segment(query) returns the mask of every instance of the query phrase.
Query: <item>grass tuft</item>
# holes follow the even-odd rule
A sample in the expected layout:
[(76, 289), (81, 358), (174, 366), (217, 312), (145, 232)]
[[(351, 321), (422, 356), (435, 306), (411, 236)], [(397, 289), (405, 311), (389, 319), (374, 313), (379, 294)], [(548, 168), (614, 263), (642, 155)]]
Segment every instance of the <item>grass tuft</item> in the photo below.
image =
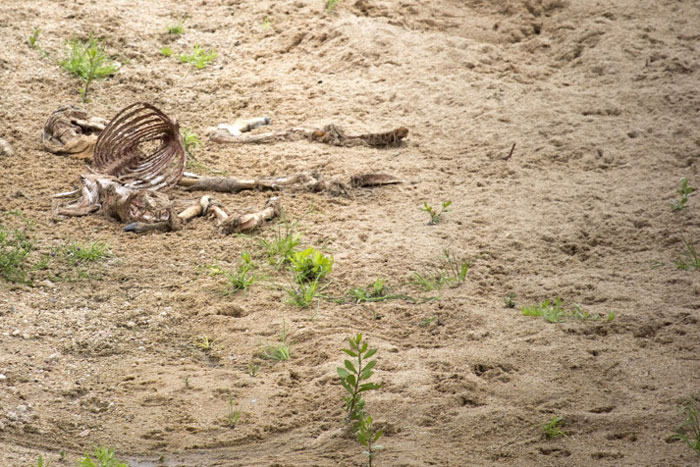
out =
[(563, 420), (563, 418), (559, 416), (555, 416), (555, 417), (543, 425), (542, 428), (543, 433), (547, 439), (553, 439), (559, 437), (566, 436), (566, 433), (560, 428), (560, 424)]
[(209, 66), (217, 56), (216, 52), (212, 50), (206, 50), (196, 43), (193, 50), (190, 54), (181, 53), (178, 58), (180, 62), (193, 64), (198, 69), (203, 69)]
[(683, 441), (700, 456), (700, 394), (693, 396), (683, 405), (682, 410), (685, 416), (685, 419), (677, 431), (675, 438)]

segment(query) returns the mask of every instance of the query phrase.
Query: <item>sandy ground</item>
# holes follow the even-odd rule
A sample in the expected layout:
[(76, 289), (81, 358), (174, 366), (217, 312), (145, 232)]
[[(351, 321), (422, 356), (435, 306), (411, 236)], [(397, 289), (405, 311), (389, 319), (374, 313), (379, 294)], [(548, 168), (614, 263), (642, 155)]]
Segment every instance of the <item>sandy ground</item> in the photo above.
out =
[[(345, 338), (361, 331), (378, 350), (376, 379), (384, 388), (367, 395), (367, 408), (386, 432), (377, 466), (546, 465), (697, 466), (700, 457), (672, 436), (684, 418), (678, 407), (700, 388), (700, 272), (676, 269), (684, 239), (700, 248), (700, 198), (695, 193), (680, 213), (669, 208), (682, 176), (699, 186), (700, 138), (700, 9), (697, 1), (617, 1), (341, 0), (330, 15), (321, 0), (140, 1), (3, 1), (0, 16), (0, 136), (12, 145), (15, 155), (0, 157), (0, 206), (5, 224), (17, 219), (6, 212), (19, 209), (32, 223), (39, 256), (68, 242), (106, 242), (113, 254), (88, 277), (46, 282), (46, 272), (34, 271), (35, 288), (0, 280), (0, 395), (0, 465), (34, 466), (40, 454), (54, 466), (73, 465), (84, 451), (105, 444), (133, 466), (174, 465), (361, 465), (362, 451), (346, 430), (336, 372)], [(260, 240), (272, 238), (281, 225), (277, 220), (249, 236), (222, 236), (207, 219), (197, 219), (180, 232), (135, 236), (103, 216), (54, 219), (50, 195), (74, 188), (86, 162), (45, 152), (39, 134), (48, 115), (62, 104), (80, 104), (79, 81), (58, 67), (68, 39), (92, 34), (104, 38), (109, 54), (124, 64), (115, 76), (95, 83), (88, 112), (108, 119), (132, 101), (149, 101), (201, 136), (209, 126), (243, 117), (270, 115), (273, 129), (334, 123), (356, 133), (406, 126), (411, 132), (402, 148), (336, 148), (304, 141), (252, 146), (224, 146), (206, 141), (195, 153), (204, 165), (237, 177), (283, 175), (314, 169), (341, 179), (361, 171), (387, 171), (405, 180), (402, 185), (353, 190), (351, 198), (291, 191), (280, 194), (286, 214), (302, 234), (302, 245), (322, 248), (336, 259), (327, 294), (336, 296), (383, 276), (395, 291), (440, 299), (419, 304), (398, 300), (361, 305), (318, 300), (308, 309), (286, 303), (291, 274), (264, 266), (264, 276), (245, 293), (222, 295), (223, 279), (206, 275), (206, 265), (234, 268), (242, 251), (250, 251), (258, 264), (266, 265)], [(435, 267), (444, 247), (472, 264), (464, 284), (427, 293), (410, 285), (411, 273)], [(556, 324), (521, 314), (521, 308), (554, 297), (615, 320), (569, 320)], [(284, 323), (290, 334), (291, 360), (274, 364), (256, 357), (263, 346), (276, 341)], [(248, 212), (263, 206), (267, 192), (216, 196), (231, 212)], [(175, 59), (198, 44), (219, 54), (211, 66), (200, 71)], [(427, 225), (423, 202), (436, 206), (448, 199), (453, 203), (439, 225)], [(559, 415), (567, 437), (545, 440), (541, 425)], [(235, 429), (226, 424), (230, 401), (243, 412)], [(47, 55), (26, 45), (34, 27), (42, 29), (37, 44)], [(184, 35), (167, 35), (166, 28), (184, 17)], [(204, 334), (216, 340), (208, 353), (194, 343)], [(503, 296), (515, 292), (517, 307), (505, 308)], [(194, 199), (192, 194), (174, 188), (173, 199)], [(166, 44), (176, 55), (168, 58), (159, 53)]]

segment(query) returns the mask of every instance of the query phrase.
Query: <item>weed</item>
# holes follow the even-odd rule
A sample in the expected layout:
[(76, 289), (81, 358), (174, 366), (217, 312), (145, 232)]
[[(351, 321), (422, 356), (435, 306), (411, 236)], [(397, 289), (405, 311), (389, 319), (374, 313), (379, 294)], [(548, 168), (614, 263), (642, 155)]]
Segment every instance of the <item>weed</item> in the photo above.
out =
[(284, 321), (280, 335), (280, 343), (275, 345), (269, 345), (264, 348), (260, 354), (260, 357), (264, 359), (279, 361), (286, 361), (290, 359), (290, 348), (287, 342), (287, 333), (286, 324)]
[(263, 22), (262, 26), (262, 30), (265, 31), (269, 29), (271, 27), (272, 23), (269, 17), (266, 16)]
[(381, 301), (389, 299), (389, 297), (386, 292), (385, 280), (381, 278), (377, 278), (373, 283), (364, 288), (351, 288), (348, 293), (349, 297), (356, 303)]
[(28, 43), (29, 47), (34, 49), (38, 48), (38, 44), (37, 43), (41, 30), (38, 28), (33, 28), (31, 34), (28, 39)]
[(237, 424), (240, 420), (242, 413), (239, 407), (234, 410), (234, 403), (233, 396), (230, 394), (228, 404), (229, 405), (227, 421), (230, 428), (235, 428)]
[(197, 69), (203, 69), (210, 65), (217, 56), (216, 52), (212, 50), (207, 51), (198, 44), (195, 44), (193, 51), (189, 54), (180, 54), (178, 58), (180, 62), (185, 63), (190, 63), (194, 65)]
[(35, 242), (30, 238), (26, 227), (22, 229), (16, 229), (0, 224), (0, 275), (10, 282), (28, 284), (32, 284), (27, 275), (27, 259), (31, 252), (35, 249)]
[(410, 281), (418, 288), (427, 292), (441, 288), (446, 285), (450, 287), (456, 287), (465, 281), (470, 266), (468, 260), (458, 260), (452, 255), (448, 249), (443, 249), (443, 256), (440, 260), (440, 263), (437, 267), (433, 267), (422, 273), (414, 271), (410, 277)]
[(326, 256), (319, 251), (312, 247), (310, 247), (302, 251), (292, 251), (289, 257), (290, 267), (294, 273), (295, 281), (300, 284), (307, 284), (320, 281), (331, 272), (334, 260), (332, 255)]
[(368, 456), (368, 466), (372, 467), (374, 458), (378, 455), (379, 451), (383, 449), (383, 446), (375, 444), (383, 434), (383, 430), (374, 428), (373, 421), (371, 415), (363, 415), (358, 424), (357, 439), (360, 444), (367, 449), (362, 453)]
[(516, 304), (515, 300), (516, 296), (516, 294), (512, 292), (509, 292), (504, 298), (505, 306), (508, 308), (514, 308)]
[(290, 223), (287, 221), (283, 221), (284, 227), (284, 233), (279, 226), (273, 238), (269, 240), (262, 240), (261, 243), (266, 252), (267, 257), (270, 264), (278, 267), (289, 261), (296, 247), (300, 244), (301, 234), (295, 231), (298, 222)]
[(683, 257), (675, 260), (675, 263), (678, 269), (689, 271), (700, 271), (700, 256), (693, 245), (683, 238), (682, 240), (685, 247), (685, 249), (683, 253)]
[(680, 199), (678, 201), (674, 200), (671, 201), (671, 206), (673, 211), (679, 211), (687, 207), (686, 205), (688, 201), (689, 196), (692, 192), (696, 191), (696, 188), (688, 186), (688, 181), (685, 177), (680, 179), (681, 187), (676, 191), (680, 195)]
[(195, 341), (195, 345), (201, 349), (206, 352), (210, 352), (213, 348), (215, 340), (206, 335), (202, 335), (197, 337)]
[(419, 325), (421, 327), (427, 327), (438, 318), (435, 316), (430, 318), (429, 318), (420, 322)]
[(190, 384), (190, 377), (188, 374), (184, 379), (185, 388), (188, 389), (191, 387)]
[[(588, 320), (599, 320), (604, 316), (601, 315), (592, 315), (588, 312), (583, 310), (578, 304), (573, 304), (571, 309), (567, 309), (563, 306), (563, 302), (561, 298), (557, 297), (554, 301), (547, 299), (538, 305), (521, 307), (523, 316), (529, 316), (542, 317), (547, 321), (551, 323), (558, 323), (569, 319)], [(604, 318), (607, 323), (615, 319), (615, 312), (610, 312)]]
[(368, 344), (362, 340), (362, 334), (360, 332), (354, 337), (347, 338), (351, 348), (340, 350), (356, 360), (354, 362), (348, 359), (344, 360), (344, 367), (338, 367), (337, 371), (340, 377), (341, 384), (348, 394), (344, 397), (348, 420), (353, 424), (354, 431), (357, 431), (361, 422), (365, 417), (364, 407), (365, 403), (361, 393), (368, 391), (379, 389), (382, 385), (372, 382), (360, 383), (370, 379), (373, 374), (373, 369), (376, 364), (376, 360), (367, 361), (377, 352), (377, 349), (368, 349)]
[(193, 152), (197, 147), (201, 146), (201, 141), (198, 135), (190, 130), (186, 129), (182, 129), (181, 134), (184, 148), (187, 155), (193, 157)]
[(321, 290), (317, 281), (314, 282), (297, 284), (290, 287), (287, 291), (289, 296), (288, 303), (304, 308), (310, 306), (314, 299)]
[(328, 14), (331, 14), (339, 1), (340, 0), (327, 0), (327, 4), (326, 5)]
[(441, 203), (441, 209), (439, 212), (431, 206), (426, 202), (424, 202), (424, 205), (421, 209), (429, 214), (430, 218), (428, 225), (435, 225), (441, 223), (441, 218), (443, 214), (449, 211), (448, 209), (452, 202), (448, 200)]
[(166, 56), (164, 57), (169, 57), (173, 55), (173, 51), (170, 47), (164, 46), (160, 51), (161, 55)]
[(104, 50), (104, 45), (91, 35), (87, 42), (76, 39), (69, 41), (70, 51), (68, 58), (60, 62), (60, 66), (78, 77), (85, 82), (85, 87), (80, 91), (84, 102), (88, 102), (87, 98), (90, 85), (94, 79), (104, 78), (113, 74), (118, 69), (118, 65), (108, 58)]
[(80, 262), (95, 262), (112, 256), (109, 246), (106, 243), (97, 241), (99, 242), (93, 242), (87, 245), (82, 245), (76, 242), (73, 242), (63, 247), (63, 255), (68, 260), (74, 260)]
[(559, 416), (556, 416), (552, 419), (541, 427), (544, 434), (547, 439), (552, 439), (563, 436), (566, 436), (566, 433), (560, 429), (560, 423), (562, 422), (563, 418)]
[(253, 264), (249, 253), (241, 253), (242, 260), (239, 264), (237, 269), (229, 271), (226, 271), (216, 264), (208, 266), (211, 276), (222, 275), (227, 279), (229, 287), (224, 293), (226, 295), (232, 294), (237, 292), (240, 290), (246, 290), (255, 282), (256, 277), (248, 274), (256, 266)]
[(682, 424), (678, 429), (675, 438), (683, 441), (700, 456), (700, 394), (697, 395), (692, 397), (684, 404), (682, 409), (685, 416), (685, 419)]
[(79, 467), (128, 467), (128, 465), (115, 458), (115, 452), (106, 447), (95, 447), (93, 454), (94, 460), (86, 453), (83, 458), (79, 462)]
[(257, 374), (260, 368), (259, 365), (253, 363), (249, 363), (248, 368), (248, 374), (252, 377), (256, 377)]
[(184, 33), (184, 26), (181, 22), (177, 24), (168, 26), (167, 29), (167, 33), (173, 35), (180, 35)]
[(48, 467), (49, 465), (49, 461), (44, 461), (43, 457), (40, 455), (38, 458), (37, 463), (37, 467)]

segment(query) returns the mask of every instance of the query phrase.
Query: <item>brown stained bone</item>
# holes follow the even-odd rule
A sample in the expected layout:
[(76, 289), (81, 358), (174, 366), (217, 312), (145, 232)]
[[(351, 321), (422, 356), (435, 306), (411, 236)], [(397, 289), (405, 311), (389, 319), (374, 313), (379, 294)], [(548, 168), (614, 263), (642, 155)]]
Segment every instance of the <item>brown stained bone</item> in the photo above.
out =
[(352, 187), (372, 187), (393, 184), (397, 184), (401, 183), (401, 180), (392, 175), (384, 173), (367, 173), (363, 174), (358, 174), (351, 177), (350, 183)]
[(243, 190), (276, 191), (297, 186), (311, 192), (319, 192), (326, 191), (333, 195), (348, 195), (348, 186), (337, 179), (325, 180), (322, 175), (316, 172), (297, 174), (292, 176), (273, 179), (243, 179), (216, 177), (186, 177), (180, 180), (179, 185), (185, 186), (187, 191), (213, 191), (229, 193), (236, 193)]
[(64, 155), (68, 154), (83, 158), (88, 158), (92, 157), (93, 150), (99, 134), (105, 127), (107, 121), (98, 117), (90, 117), (84, 109), (76, 106), (68, 105), (59, 108), (50, 115), (44, 126), (42, 134), (42, 141), (46, 149), (54, 154)]
[(146, 103), (136, 103), (125, 108), (114, 117), (100, 134), (95, 145), (92, 172), (116, 178), (123, 185), (134, 189), (166, 190), (175, 185), (182, 176), (185, 166), (185, 152), (177, 122), (171, 119), (154, 106)]
[(278, 197), (272, 197), (267, 201), (264, 209), (255, 213), (247, 214), (237, 217), (229, 217), (219, 224), (218, 228), (221, 233), (228, 234), (246, 232), (254, 230), (267, 220), (280, 215), (281, 209), (281, 205)]
[(171, 206), (167, 220), (153, 223), (139, 222), (133, 222), (124, 227), (123, 231), (138, 233), (144, 233), (156, 231), (165, 232), (181, 230), (183, 224), (191, 220), (196, 217), (206, 214), (215, 202), (210, 196), (203, 196), (202, 198), (178, 214), (174, 214), (174, 210)]
[(286, 130), (249, 135), (234, 135), (221, 128), (211, 131), (209, 137), (211, 141), (219, 143), (247, 144), (256, 143), (266, 143), (278, 141), (294, 141), (304, 139), (311, 141), (337, 146), (348, 147), (359, 146), (382, 147), (396, 147), (402, 145), (402, 140), (408, 136), (408, 128), (402, 127), (386, 132), (370, 133), (354, 136), (348, 135), (336, 125), (330, 124), (321, 129), (293, 128)]

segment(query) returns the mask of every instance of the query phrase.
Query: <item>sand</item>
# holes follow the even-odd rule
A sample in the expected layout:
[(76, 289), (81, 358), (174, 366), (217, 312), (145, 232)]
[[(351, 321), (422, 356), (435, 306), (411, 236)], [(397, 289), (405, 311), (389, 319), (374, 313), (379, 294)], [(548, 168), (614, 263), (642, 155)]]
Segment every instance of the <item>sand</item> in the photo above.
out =
[[(700, 249), (700, 195), (692, 194), (684, 210), (670, 209), (682, 176), (699, 187), (700, 137), (700, 10), (696, 1), (619, 1), (340, 0), (331, 14), (321, 0), (140, 1), (4, 1), (0, 13), (0, 135), (15, 151), (0, 158), (0, 206), (5, 224), (19, 220), (8, 211), (19, 210), (32, 224), (37, 249), (30, 261), (69, 242), (105, 242), (113, 253), (82, 279), (67, 265), (62, 279), (51, 282), (47, 271), (31, 271), (35, 287), (0, 280), (0, 391), (0, 465), (35, 465), (40, 454), (54, 466), (75, 465), (84, 452), (105, 444), (133, 466), (360, 465), (366, 461), (344, 422), (342, 391), (336, 372), (347, 337), (361, 332), (378, 351), (375, 380), (384, 386), (366, 395), (367, 410), (385, 431), (375, 466), (533, 465), (687, 466), (700, 463), (700, 457), (674, 436), (684, 417), (679, 407), (700, 389), (700, 272), (676, 268), (686, 241)], [(383, 277), (396, 293), (437, 299), (415, 303), (403, 299), (361, 304), (318, 299), (307, 309), (286, 302), (292, 273), (269, 266), (261, 244), (286, 227), (277, 219), (247, 237), (219, 235), (211, 221), (199, 217), (178, 232), (132, 235), (102, 215), (56, 219), (50, 195), (74, 188), (89, 162), (44, 151), (39, 133), (51, 112), (64, 104), (83, 105), (90, 114), (108, 119), (137, 100), (152, 103), (204, 140), (194, 154), (205, 167), (239, 177), (281, 176), (311, 170), (344, 180), (357, 172), (384, 171), (404, 180), (400, 185), (353, 189), (349, 197), (289, 190), (279, 193), (286, 217), (301, 235), (301, 247), (319, 247), (336, 260), (325, 295), (332, 298)], [(406, 144), (398, 148), (336, 147), (304, 141), (242, 146), (215, 144), (203, 137), (208, 126), (263, 115), (271, 117), (271, 129), (336, 124), (355, 134), (408, 127)], [(81, 104), (80, 82), (58, 66), (70, 38), (92, 34), (104, 39), (107, 52), (123, 65), (113, 77), (93, 83), (89, 104)], [(465, 282), (426, 293), (409, 279), (438, 266), (444, 249), (471, 264)], [(234, 269), (243, 251), (250, 251), (262, 277), (245, 292), (223, 295), (223, 277), (206, 274), (209, 264)], [(522, 309), (556, 297), (601, 319), (568, 319), (557, 324), (522, 314)], [(216, 194), (230, 213), (260, 210), (270, 193)], [(292, 359), (276, 363), (257, 357), (263, 346), (276, 342), (285, 325)], [(211, 66), (200, 70), (176, 59), (198, 44), (219, 54)], [(453, 203), (437, 225), (428, 225), (423, 202), (435, 207), (448, 200)], [(541, 426), (560, 415), (565, 438), (545, 439)], [(176, 187), (168, 195), (184, 202), (197, 197)], [(227, 423), (231, 406), (243, 414), (234, 428)], [(165, 29), (183, 20), (184, 34), (171, 36)], [(36, 50), (26, 44), (34, 28), (41, 28)], [(215, 340), (208, 352), (196, 344), (203, 335)], [(515, 308), (505, 308), (504, 295), (515, 293)], [(170, 58), (160, 54), (166, 45), (175, 52)]]

